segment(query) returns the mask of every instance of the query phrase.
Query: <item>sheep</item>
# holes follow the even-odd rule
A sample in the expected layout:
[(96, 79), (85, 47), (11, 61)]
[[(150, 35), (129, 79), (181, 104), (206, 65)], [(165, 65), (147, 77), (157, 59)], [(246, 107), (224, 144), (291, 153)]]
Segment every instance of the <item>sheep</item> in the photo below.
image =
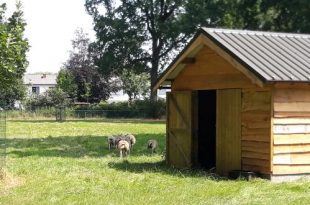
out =
[(136, 142), (136, 139), (134, 135), (130, 134), (126, 134), (125, 137), (127, 137), (129, 139), (130, 143), (130, 144), (131, 150)]
[(115, 138), (115, 142), (116, 146), (119, 142), (119, 141), (124, 140), (128, 142), (130, 145), (131, 143), (129, 137), (125, 136), (127, 135), (121, 134), (119, 136), (118, 134)]
[(114, 136), (109, 136), (108, 139), (108, 147), (110, 151), (113, 147), (117, 146), (116, 145), (116, 140)]
[(158, 146), (158, 142), (156, 140), (152, 139), (150, 140), (148, 140), (147, 145), (147, 149), (151, 149), (153, 155), (154, 151), (155, 153)]
[(130, 150), (136, 142), (136, 137), (135, 139), (134, 135), (130, 134), (120, 134), (120, 135), (108, 137), (108, 141), (109, 149), (110, 151), (112, 147), (117, 147), (118, 149), (118, 145), (120, 141), (126, 141), (129, 145)]
[(130, 151), (130, 146), (128, 141), (124, 140), (120, 140), (117, 144), (117, 147), (120, 152), (120, 158), (124, 158), (122, 157), (125, 156), (129, 155)]

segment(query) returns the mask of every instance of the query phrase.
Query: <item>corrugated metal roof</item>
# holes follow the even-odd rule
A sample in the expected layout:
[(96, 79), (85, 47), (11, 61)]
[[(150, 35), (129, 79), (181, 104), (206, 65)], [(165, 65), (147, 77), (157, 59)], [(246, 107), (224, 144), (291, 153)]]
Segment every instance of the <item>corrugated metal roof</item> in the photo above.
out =
[(24, 84), (26, 85), (30, 84), (35, 85), (55, 85), (57, 84), (56, 80), (57, 78), (57, 74), (25, 74), (23, 80)]
[(275, 81), (298, 82), (310, 82), (310, 35), (301, 34), (283, 33), (264, 32), (254, 31), (238, 30), (218, 29), (202, 28), (202, 32), (210, 38), (234, 57), (243, 63), (250, 70), (260, 78), (265, 81)]

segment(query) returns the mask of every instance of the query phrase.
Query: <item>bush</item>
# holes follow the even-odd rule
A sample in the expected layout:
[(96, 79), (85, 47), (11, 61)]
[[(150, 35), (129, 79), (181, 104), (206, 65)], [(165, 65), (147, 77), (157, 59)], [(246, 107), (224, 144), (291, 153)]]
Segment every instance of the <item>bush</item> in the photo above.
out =
[(68, 98), (67, 94), (62, 91), (62, 90), (54, 88), (55, 89), (50, 89), (46, 92), (42, 94), (38, 95), (34, 95), (30, 97), (26, 100), (25, 106), (27, 110), (34, 111), (35, 111), (38, 109), (49, 107), (65, 107), (69, 106), (71, 102), (70, 101)]
[(129, 105), (127, 101), (121, 102), (114, 102), (110, 103), (103, 101), (97, 104), (93, 104), (86, 108), (83, 106), (79, 106), (75, 107), (76, 113), (86, 110), (92, 111), (96, 111), (101, 112), (99, 111), (104, 111), (106, 112), (105, 116), (109, 118), (117, 118), (121, 117), (128, 118), (154, 118), (158, 119), (164, 117), (166, 113), (166, 104), (165, 99), (159, 99), (157, 102), (153, 103), (151, 101), (147, 100), (138, 100), (134, 101)]

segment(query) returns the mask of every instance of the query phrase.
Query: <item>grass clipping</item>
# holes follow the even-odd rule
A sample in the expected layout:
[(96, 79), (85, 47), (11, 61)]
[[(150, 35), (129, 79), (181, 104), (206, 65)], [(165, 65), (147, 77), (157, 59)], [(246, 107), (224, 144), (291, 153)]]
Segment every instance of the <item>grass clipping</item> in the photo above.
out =
[(0, 168), (0, 195), (1, 193), (1, 192), (6, 191), (9, 189), (13, 188), (22, 184), (20, 179), (16, 177), (15, 177), (11, 174), (5, 169), (4, 168)]

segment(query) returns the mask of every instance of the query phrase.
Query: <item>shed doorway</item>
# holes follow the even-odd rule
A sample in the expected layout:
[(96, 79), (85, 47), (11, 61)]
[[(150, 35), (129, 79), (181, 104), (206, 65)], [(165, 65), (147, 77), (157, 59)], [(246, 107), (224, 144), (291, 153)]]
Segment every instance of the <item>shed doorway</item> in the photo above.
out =
[(216, 103), (216, 99), (217, 97), (216, 90), (199, 90), (198, 93), (198, 164), (201, 168), (206, 169), (210, 169), (216, 167)]

